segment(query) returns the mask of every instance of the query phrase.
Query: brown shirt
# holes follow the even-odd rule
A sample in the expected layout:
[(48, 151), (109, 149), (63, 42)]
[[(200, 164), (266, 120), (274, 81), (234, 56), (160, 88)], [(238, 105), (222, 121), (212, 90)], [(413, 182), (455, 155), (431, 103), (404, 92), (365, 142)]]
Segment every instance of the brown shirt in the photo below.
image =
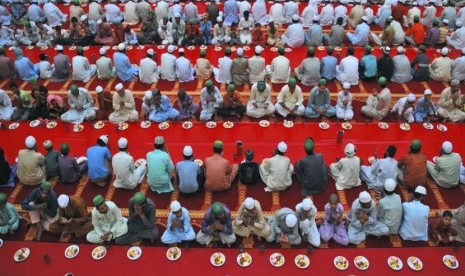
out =
[(403, 22), (403, 17), (405, 12), (404, 11), (404, 6), (399, 3), (391, 8), (392, 12), (391, 17), (392, 15), (393, 19), (397, 21), (398, 22)]
[(238, 105), (235, 107), (239, 106), (243, 106), (242, 97), (240, 93), (241, 92), (235, 91), (232, 97), (229, 93), (226, 93), (223, 97), (223, 107), (227, 107), (228, 108), (233, 107), (233, 103), (235, 103)]
[(69, 195), (69, 201), (70, 199), (68, 206), (64, 209), (60, 208), (59, 211), (60, 217), (63, 217), (67, 219), (72, 219), (70, 218), (79, 219), (85, 219), (89, 218), (89, 214), (87, 211), (87, 207), (86, 203), (84, 199), (78, 196), (71, 195), (70, 197)]
[(419, 153), (410, 153), (404, 156), (399, 160), (398, 165), (399, 168), (403, 168), (403, 183), (407, 186), (409, 190), (414, 190), (416, 186), (421, 185), (426, 185), (426, 180), (427, 174), (426, 170), (427, 156), (421, 152)]
[(5, 56), (0, 56), (0, 80), (5, 80), (14, 77), (16, 72), (15, 73), (15, 68), (14, 64), (11, 59)]
[(445, 243), (449, 242), (449, 236), (453, 234), (451, 224), (447, 225), (446, 226), (443, 222), (443, 218), (442, 217), (439, 217), (435, 218), (430, 218), (428, 223), (429, 227), (429, 233), (432, 239), (436, 242), (439, 240), (438, 235), (440, 235), (442, 239)]
[(205, 159), (205, 167), (206, 175), (205, 188), (210, 191), (222, 191), (230, 188), (231, 184), (230, 179), (230, 175), (232, 172), (232, 167), (227, 160), (218, 154), (214, 154), (214, 155)]
[(109, 113), (110, 115), (113, 111), (112, 100), (112, 96), (111, 92), (107, 91), (105, 91), (103, 92), (103, 96), (102, 98), (98, 98), (99, 108), (99, 110), (97, 112), (97, 116), (99, 120), (104, 120), (108, 119)]

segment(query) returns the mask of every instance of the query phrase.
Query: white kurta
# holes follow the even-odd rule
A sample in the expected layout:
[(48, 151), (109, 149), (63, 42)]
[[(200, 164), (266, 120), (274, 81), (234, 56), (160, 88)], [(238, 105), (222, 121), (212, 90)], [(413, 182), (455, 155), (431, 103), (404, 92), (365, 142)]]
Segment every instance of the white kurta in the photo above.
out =
[(219, 58), (218, 61), (218, 68), (213, 68), (213, 72), (215, 76), (215, 80), (220, 83), (230, 83), (232, 79), (231, 75), (232, 59), (229, 59), (231, 58), (224, 56), (226, 57)]
[(107, 232), (111, 232), (107, 240), (108, 241), (114, 239), (123, 235), (127, 233), (128, 229), (127, 223), (127, 219), (123, 217), (119, 208), (111, 201), (107, 201), (104, 203), (108, 206), (108, 211), (105, 215), (101, 213), (94, 207), (91, 214), (92, 218), (92, 223), (95, 229), (88, 233), (86, 237), (88, 242), (93, 243), (102, 243), (105, 242), (99, 238)]
[(280, 3), (276, 3), (270, 7), (269, 16), (275, 23), (276, 24), (280, 24), (284, 23), (285, 19), (284, 20), (283, 10), (284, 6)]
[[(353, 96), (350, 92), (346, 95), (345, 95), (343, 90), (338, 93), (338, 97), (336, 107), (336, 115), (338, 119), (346, 120), (351, 120), (353, 117), (354, 113), (351, 105)], [(347, 104), (345, 106), (344, 103), (345, 100), (347, 100)]]
[(308, 215), (302, 219), (301, 216), (303, 210), (302, 203), (298, 203), (295, 208), (296, 210), (296, 215), (298, 219), (299, 228), (302, 236), (307, 236), (308, 241), (311, 245), (315, 247), (319, 247), (321, 242), (320, 239), (320, 234), (316, 225), (315, 218), (316, 218), (317, 210), (314, 204), (311, 209), (308, 211)]
[(54, 72), (54, 68), (50, 63), (49, 61), (41, 61), (39, 64), (39, 69), (40, 75), (39, 73), (40, 78), (45, 79), (50, 79)]
[(245, 45), (253, 43), (252, 42), (252, 31), (254, 27), (254, 23), (255, 24), (253, 19), (249, 17), (248, 21), (247, 19), (246, 21), (245, 18), (241, 18), (238, 25), (239, 33), (239, 35), (241, 43)]
[(140, 166), (137, 169), (135, 166), (133, 157), (126, 152), (121, 151), (112, 157), (112, 165), (114, 173), (116, 178), (114, 182), (113, 181), (113, 186), (117, 188), (134, 189), (143, 179), (147, 171), (146, 165)]
[(65, 122), (76, 124), (80, 124), (85, 120), (83, 119), (89, 120), (93, 120), (96, 116), (96, 111), (93, 109), (94, 101), (92, 97), (89, 93), (87, 89), (83, 88), (79, 88), (79, 93), (77, 97), (73, 96), (71, 92), (68, 92), (68, 105), (70, 106), (70, 110), (61, 115), (60, 119)]
[(272, 61), (271, 65), (267, 66), (266, 70), (268, 75), (270, 75), (271, 81), (273, 83), (286, 83), (289, 81), (290, 73), (290, 63), (289, 59), (284, 56), (279, 56), (275, 58)]
[(358, 85), (359, 77), (358, 69), (359, 65), (359, 60), (353, 56), (351, 55), (342, 59), (337, 69), (337, 73), (336, 78), (343, 83), (343, 82), (347, 82), (351, 84), (352, 85)]
[(312, 26), (311, 25), (313, 24), (313, 19), (318, 13), (318, 7), (313, 5), (310, 2), (305, 9), (303, 11), (301, 17), (302, 26), (307, 28)]
[(9, 121), (14, 110), (13, 111), (12, 103), (6, 92), (2, 89), (0, 89), (0, 120)]
[(261, 177), (266, 186), (265, 191), (269, 192), (274, 191), (281, 191), (286, 189), (291, 186), (292, 182), (292, 178), (293, 166), (289, 158), (285, 156), (282, 156), (277, 154), (265, 161), (260, 165), (259, 169)]
[(165, 53), (161, 55), (161, 64), (160, 68), (161, 74), (161, 78), (170, 81), (175, 81), (176, 79), (176, 57), (172, 54), (169, 53)]
[(351, 158), (345, 157), (341, 159), (336, 163), (331, 163), (330, 168), (331, 174), (335, 181), (337, 190), (342, 190), (352, 188), (361, 185), (361, 181), (359, 177), (360, 169), (360, 159), (356, 156)]
[(86, 57), (82, 56), (74, 56), (72, 60), (73, 79), (76, 81), (88, 82), (96, 72), (98, 66), (94, 65), (90, 65), (88, 60)]
[(303, 45), (305, 40), (305, 35), (302, 24), (298, 23), (294, 23), (294, 24), (288, 26), (285, 32), (282, 37), (282, 41), (288, 46), (293, 48), (298, 47)]
[(332, 25), (334, 21), (334, 17), (335, 11), (333, 6), (331, 5), (333, 4), (326, 4), (322, 9), (320, 15), (320, 25), (323, 26), (327, 26)]
[(193, 77), (194, 69), (192, 65), (188, 59), (184, 57), (179, 57), (176, 61), (176, 76), (179, 82), (188, 82), (194, 80), (194, 75)]
[(265, 60), (263, 57), (259, 56), (254, 56), (248, 59), (249, 75), (249, 82), (253, 84), (258, 82), (259, 81), (263, 81), (265, 77)]
[[(133, 122), (138, 121), (138, 113), (135, 107), (135, 102), (132, 94), (129, 90), (125, 90), (124, 96), (120, 96), (118, 92), (114, 92), (112, 102), (114, 112), (109, 115), (109, 121), (113, 123), (120, 123), (128, 121)], [(121, 107), (121, 103), (123, 103), (123, 107)]]
[(158, 82), (159, 76), (159, 70), (157, 64), (152, 58), (146, 57), (140, 61), (139, 78), (141, 82), (147, 84), (151, 84), (155, 82)]

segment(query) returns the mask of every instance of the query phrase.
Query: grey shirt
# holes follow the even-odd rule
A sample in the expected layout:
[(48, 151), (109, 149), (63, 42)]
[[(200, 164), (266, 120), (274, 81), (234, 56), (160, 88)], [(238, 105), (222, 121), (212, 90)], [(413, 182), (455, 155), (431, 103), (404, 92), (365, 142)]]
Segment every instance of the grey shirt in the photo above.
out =
[(302, 194), (305, 195), (321, 193), (325, 191), (327, 187), (328, 182), (327, 165), (324, 163), (322, 154), (312, 154), (306, 156), (302, 159), (295, 163), (295, 171), (299, 182), (302, 186)]

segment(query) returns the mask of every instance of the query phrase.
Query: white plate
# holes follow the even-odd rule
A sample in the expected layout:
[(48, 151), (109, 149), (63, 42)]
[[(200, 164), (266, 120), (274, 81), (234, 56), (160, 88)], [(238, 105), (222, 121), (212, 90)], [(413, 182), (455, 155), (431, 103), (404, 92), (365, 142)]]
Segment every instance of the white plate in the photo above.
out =
[(21, 262), (25, 260), (29, 257), (30, 253), (30, 249), (25, 247), (23, 247), (15, 252), (14, 256), (14, 260), (17, 262)]
[(415, 271), (419, 271), (422, 270), (423, 266), (423, 265), (422, 261), (418, 258), (414, 256), (410, 256), (407, 260), (407, 263), (410, 268)]
[(216, 122), (212, 121), (210, 121), (206, 123), (207, 128), (215, 128), (217, 126)]
[(165, 121), (165, 122), (160, 123), (158, 126), (160, 130), (164, 130), (168, 129), (170, 125), (169, 124), (169, 123)]
[(294, 122), (292, 121), (284, 120), (283, 125), (284, 127), (288, 128), (292, 128), (294, 126)]
[(13, 122), (15, 123), (11, 123), (9, 126), (10, 131), (11, 130), (15, 129), (19, 127), (19, 123), (17, 122)]
[(83, 46), (83, 50), (85, 50), (85, 51), (90, 49), (90, 47), (89, 46), (85, 46), (84, 48)]
[(40, 120), (36, 119), (38, 120), (35, 120), (31, 121), (29, 125), (31, 126), (29, 127), (36, 127), (40, 124)]
[(310, 264), (310, 260), (306, 255), (300, 254), (296, 256), (294, 260), (295, 261), (295, 265), (299, 268), (304, 269), (308, 268)]
[(105, 123), (103, 121), (99, 121), (95, 123), (94, 126), (95, 129), (100, 129), (104, 127)]
[(338, 51), (338, 52), (342, 51), (342, 48), (338, 46), (339, 47), (335, 47), (334, 50), (334, 51)]
[[(76, 48), (76, 46), (72, 46), (68, 49), (71, 50), (75, 50)], [(115, 47), (117, 47), (116, 45)]]
[(352, 129), (352, 125), (348, 122), (345, 122), (341, 124), (341, 127), (346, 130), (348, 130)]
[(216, 252), (212, 254), (210, 258), (210, 261), (213, 266), (217, 267), (221, 266), (225, 263), (226, 259), (224, 254), (220, 252)]
[(439, 131), (443, 131), (443, 132), (447, 131), (447, 127), (446, 126), (442, 124), (438, 124), (437, 127), (437, 128)]
[(193, 127), (193, 123), (189, 121), (186, 121), (182, 123), (182, 128), (187, 129), (189, 129)]
[(223, 127), (227, 129), (229, 129), (233, 127), (234, 127), (234, 123), (230, 121), (227, 121), (223, 123)]
[(324, 51), (325, 50), (325, 46), (319, 46), (317, 49), (321, 51)]
[(143, 50), (145, 47), (142, 45), (140, 45), (136, 48), (139, 50)]
[(119, 123), (118, 126), (118, 130), (125, 130), (130, 126), (126, 123)]
[(80, 124), (78, 125), (74, 125), (73, 127), (73, 131), (76, 132), (81, 132), (84, 128), (84, 126)]
[(46, 126), (48, 129), (52, 129), (56, 127), (57, 126), (57, 122), (55, 121), (51, 121), (49, 122), (48, 122)]
[(163, 45), (158, 45), (157, 48), (159, 49), (163, 49), (166, 47)]
[(285, 52), (289, 53), (293, 51), (291, 48), (285, 48)]
[(252, 257), (249, 253), (245, 252), (237, 255), (237, 262), (239, 266), (243, 267), (247, 267), (251, 265), (252, 261)]
[(400, 128), (405, 131), (409, 131), (410, 129), (410, 125), (407, 123), (402, 123), (401, 125), (400, 123)]
[(335, 257), (333, 262), (336, 268), (340, 270), (345, 270), (349, 267), (349, 263), (347, 259), (343, 256), (339, 256)]
[(273, 52), (277, 52), (278, 50), (278, 48), (276, 47), (272, 47), (270, 50)]
[(81, 162), (87, 161), (87, 157), (83, 156), (79, 157), (76, 161), (78, 164), (83, 163)]
[(395, 256), (390, 256), (387, 261), (388, 262), (388, 266), (392, 269), (397, 271), (402, 269), (403, 267), (403, 263), (401, 259)]
[(325, 130), (329, 129), (330, 125), (328, 123), (324, 122), (320, 122), (319, 125), (320, 128), (324, 130)]
[(244, 46), (243, 49), (245, 51), (247, 51), (251, 49), (249, 46)]
[(284, 265), (285, 261), (285, 256), (280, 253), (274, 253), (270, 255), (270, 260), (269, 258), (271, 265), (273, 265), (275, 267), (280, 267)]
[(76, 257), (79, 253), (79, 246), (77, 245), (69, 245), (65, 250), (64, 254), (66, 258), (71, 259)]
[(171, 261), (175, 261), (179, 259), (181, 257), (182, 253), (181, 249), (177, 247), (172, 247), (168, 249), (166, 253), (166, 257)]
[(188, 46), (187, 49), (190, 50), (194, 50), (195, 48), (195, 46)]
[(434, 126), (430, 123), (423, 123), (423, 127), (426, 129), (430, 130), (434, 129)]
[(271, 123), (267, 120), (261, 120), (259, 123), (260, 126), (263, 127), (268, 127), (270, 124)]
[(135, 165), (136, 167), (145, 166), (147, 162), (146, 161), (146, 160), (142, 158), (140, 159), (139, 159), (135, 161)]
[(4, 242), (2, 241), (4, 240), (0, 239), (0, 249), (2, 247)]
[(107, 249), (103, 246), (98, 246), (93, 249), (91, 254), (93, 259), (98, 260), (104, 258), (107, 253)]
[(128, 259), (132, 260), (136, 260), (140, 258), (142, 254), (142, 249), (138, 246), (133, 246), (127, 251), (127, 255)]
[(203, 164), (203, 161), (200, 159), (195, 159), (194, 161), (200, 166), (204, 165)]
[(151, 126), (151, 122), (147, 120), (146, 121), (142, 121), (140, 125), (142, 129), (143, 128), (146, 129), (150, 127)]
[(354, 264), (357, 269), (362, 270), (367, 270), (369, 267), (369, 262), (367, 258), (363, 256), (356, 256), (354, 259)]
[(383, 122), (379, 122), (378, 125), (379, 128), (384, 129), (388, 129), (389, 127), (389, 125), (387, 123)]
[(447, 255), (443, 256), (443, 262), (448, 268), (453, 269), (457, 269), (459, 267), (459, 263), (456, 257), (451, 255)]

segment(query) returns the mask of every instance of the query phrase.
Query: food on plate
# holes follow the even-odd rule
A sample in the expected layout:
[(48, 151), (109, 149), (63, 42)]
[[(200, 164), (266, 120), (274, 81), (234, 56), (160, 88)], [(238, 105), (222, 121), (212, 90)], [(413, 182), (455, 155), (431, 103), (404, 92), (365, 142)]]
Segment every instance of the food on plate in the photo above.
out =
[(84, 128), (84, 126), (79, 124), (80, 125), (75, 125), (74, 124), (73, 129), (75, 132), (79, 132), (83, 130)]
[(139, 247), (135, 246), (131, 248), (130, 248), (128, 252), (128, 256), (131, 260), (132, 259), (136, 258), (141, 255), (141, 251)]
[(295, 261), (296, 265), (301, 268), (305, 268), (308, 267), (309, 263), (309, 261), (308, 257), (302, 254), (300, 254), (296, 256)]
[(79, 250), (78, 246), (74, 245), (72, 245), (68, 247), (65, 252), (66, 257), (71, 258), (75, 257), (79, 251)]
[(387, 123), (383, 122), (379, 122), (378, 125), (381, 129), (388, 129), (389, 127), (389, 125)]
[(167, 122), (163, 122), (159, 124), (159, 128), (162, 130), (165, 130), (169, 128), (169, 123)]
[(288, 128), (290, 128), (294, 126), (294, 122), (289, 120), (284, 120), (283, 125)]
[(388, 263), (391, 268), (395, 270), (399, 270), (403, 267), (403, 263), (402, 262), (398, 257), (392, 256), (388, 258)]
[(18, 122), (14, 122), (16, 123), (13, 123), (9, 125), (9, 129), (15, 129), (19, 127), (19, 123)]
[(319, 126), (320, 128), (325, 130), (329, 128), (329, 124), (325, 122), (321, 122), (320, 124), (319, 122)]
[(260, 126), (263, 127), (268, 127), (270, 124), (271, 123), (267, 120), (261, 120), (259, 123)]
[(181, 253), (181, 250), (177, 247), (172, 247), (168, 249), (167, 253), (167, 257), (172, 260), (175, 260), (179, 258)]
[(192, 128), (193, 124), (193, 123), (189, 121), (184, 121), (186, 122), (183, 122), (182, 126), (184, 129), (188, 129)]
[(246, 252), (244, 253), (239, 254), (239, 259), (238, 261), (241, 266), (245, 266), (250, 265), (250, 264), (252, 260), (252, 258), (250, 254)]
[(34, 120), (30, 122), (30, 127), (35, 127), (39, 125), (40, 124), (40, 120)]
[(415, 270), (417, 270), (417, 271), (422, 269), (423, 265), (420, 259), (419, 259), (416, 257), (412, 256), (408, 258), (408, 262), (410, 267)]
[(353, 127), (352, 126), (349, 122), (344, 122), (343, 124), (342, 122), (342, 127), (347, 130), (349, 130)]
[(369, 264), (368, 260), (365, 257), (361, 256), (357, 256), (354, 260), (354, 262), (358, 269), (364, 270), (368, 268)]
[(215, 123), (217, 122), (211, 121), (210, 121), (206, 123), (206, 126), (209, 128), (215, 128), (217, 124)]
[(227, 121), (223, 123), (224, 128), (228, 128), (228, 129), (233, 127), (234, 125), (234, 123), (230, 121)]
[(271, 255), (270, 260), (272, 264), (272, 265), (277, 266), (282, 266), (284, 264), (285, 260), (284, 256), (282, 254), (278, 253), (275, 253)]
[(151, 126), (151, 122), (147, 120), (141, 122), (141, 127), (143, 128), (147, 128)]
[(423, 127), (426, 129), (430, 130), (434, 128), (434, 126), (430, 123), (423, 123)]
[(442, 124), (438, 124), (437, 127), (438, 130), (443, 131), (447, 131), (447, 127), (446, 126)]
[(400, 126), (401, 129), (406, 131), (409, 130), (410, 130), (410, 125), (407, 123), (402, 123)]
[(102, 246), (97, 246), (92, 252), (92, 256), (97, 259), (99, 259), (103, 258), (106, 254), (106, 248)]
[(337, 268), (341, 270), (343, 270), (347, 268), (348, 266), (348, 262), (346, 258), (342, 256), (339, 256), (335, 258), (334, 263)]
[(211, 257), (211, 262), (216, 266), (220, 266), (224, 264), (225, 260), (225, 258), (223, 254), (218, 252), (217, 253), (213, 253), (213, 255)]
[(129, 125), (126, 123), (119, 123), (118, 126), (119, 131), (120, 130), (124, 130), (128, 128)]
[(15, 257), (17, 261), (22, 261), (28, 257), (30, 252), (31, 251), (27, 248), (26, 247), (22, 248), (17, 251), (16, 250)]
[(446, 266), (453, 269), (457, 268), (459, 264), (458, 265), (458, 261), (455, 256), (450, 255), (446, 255), (443, 257), (443, 261)]

